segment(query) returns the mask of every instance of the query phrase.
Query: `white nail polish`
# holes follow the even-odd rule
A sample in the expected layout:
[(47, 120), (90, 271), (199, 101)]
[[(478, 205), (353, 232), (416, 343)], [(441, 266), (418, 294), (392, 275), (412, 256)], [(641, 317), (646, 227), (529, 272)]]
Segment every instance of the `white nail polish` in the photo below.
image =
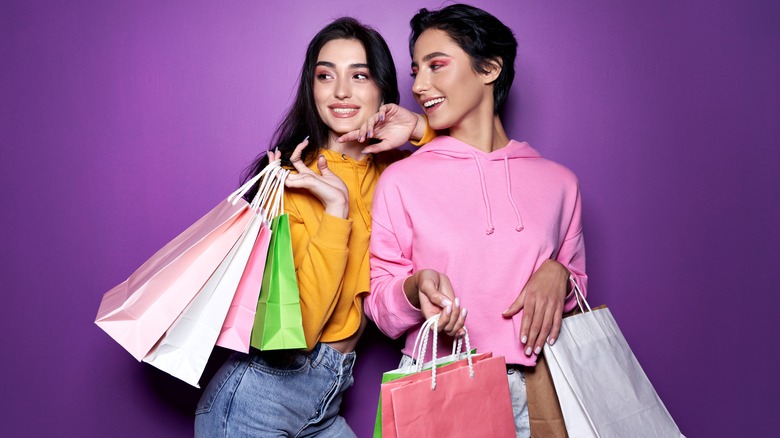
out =
[(527, 347), (525, 351), (525, 353), (527, 356), (531, 356), (532, 352), (531, 347)]
[(521, 343), (525, 344), (527, 341), (527, 336), (523, 335), (525, 336), (522, 336), (521, 341)]
[(466, 308), (463, 308), (462, 311), (462, 316), (465, 317), (466, 317), (467, 313), (468, 312)]
[(451, 314), (452, 310), (452, 308), (449, 304), (445, 309), (445, 310), (448, 315)]
[(460, 302), (459, 297), (456, 297), (454, 301), (455, 301), (455, 307), (459, 308), (460, 306)]
[(453, 303), (447, 298), (443, 298), (445, 299), (442, 299), (441, 304), (444, 306), (449, 306)]
[(536, 347), (535, 351), (534, 349), (535, 354), (539, 355), (542, 349), (541, 347)]

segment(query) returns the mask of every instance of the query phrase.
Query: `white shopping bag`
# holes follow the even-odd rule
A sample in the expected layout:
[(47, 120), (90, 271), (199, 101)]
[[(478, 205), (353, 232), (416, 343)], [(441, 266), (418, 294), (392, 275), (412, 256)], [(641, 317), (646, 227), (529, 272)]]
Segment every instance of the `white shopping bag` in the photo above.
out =
[(616, 323), (610, 311), (606, 308), (591, 310), (581, 293), (575, 285), (575, 293), (581, 308), (584, 302), (587, 312), (564, 318), (558, 340), (551, 346), (545, 343), (544, 352), (561, 406), (569, 438), (678, 438), (683, 436), (636, 359)]
[[(143, 360), (148, 363), (196, 387), (218, 338), (239, 283), (261, 228), (267, 221), (266, 210), (261, 207), (269, 195), (278, 199), (274, 190), (281, 192), (284, 178), (289, 172), (276, 166), (267, 176), (275, 181), (268, 185), (269, 191), (260, 190), (250, 206), (253, 215), (241, 236), (214, 273), (157, 344)], [(278, 214), (278, 209), (273, 210)]]

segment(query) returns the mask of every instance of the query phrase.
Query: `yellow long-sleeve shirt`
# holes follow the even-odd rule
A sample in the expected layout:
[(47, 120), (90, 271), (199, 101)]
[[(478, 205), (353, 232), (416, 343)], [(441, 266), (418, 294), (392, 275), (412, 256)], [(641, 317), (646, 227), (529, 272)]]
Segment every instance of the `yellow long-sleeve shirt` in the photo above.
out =
[[(374, 189), (380, 174), (386, 165), (370, 156), (360, 162), (327, 149), (318, 151), (327, 159), (329, 169), (343, 180), (349, 191), (349, 214), (346, 220), (325, 213), (323, 203), (306, 189), (285, 189), (285, 211), (289, 214), (293, 252), (299, 288), (303, 325), (307, 346), (310, 350), (318, 341), (333, 342), (348, 338), (358, 330), (363, 312), (362, 305), (363, 295), (369, 292), (369, 239), (371, 228), (371, 206)], [(310, 167), (316, 171), (316, 159)]]

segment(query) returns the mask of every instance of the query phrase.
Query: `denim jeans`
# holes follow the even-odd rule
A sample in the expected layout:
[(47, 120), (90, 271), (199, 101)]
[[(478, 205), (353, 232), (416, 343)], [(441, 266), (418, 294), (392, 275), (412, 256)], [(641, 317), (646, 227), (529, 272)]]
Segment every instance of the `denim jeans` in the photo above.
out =
[[(530, 429), (528, 411), (524, 368), (521, 366), (507, 365), (507, 375), (509, 386), (514, 418), (516, 437), (521, 438), (526, 438), (530, 437)], [(414, 365), (415, 361), (409, 356), (404, 354), (399, 364), (398, 368), (408, 367)]]
[(355, 352), (343, 354), (323, 343), (318, 343), (311, 352), (289, 351), (253, 351), (249, 354), (235, 353), (220, 369), (208, 385), (197, 406), (195, 424), (195, 437), (311, 437), (356, 437), (339, 412), (343, 392), (353, 384), (352, 370), (355, 360)]

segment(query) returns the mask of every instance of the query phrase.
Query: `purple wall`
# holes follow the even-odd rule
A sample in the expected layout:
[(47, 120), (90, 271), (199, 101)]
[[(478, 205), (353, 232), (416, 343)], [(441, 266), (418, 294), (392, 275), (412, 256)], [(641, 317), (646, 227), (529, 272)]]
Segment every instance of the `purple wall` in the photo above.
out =
[[(290, 101), (306, 43), (320, 26), (340, 15), (351, 14), (380, 29), (391, 44), (400, 72), (403, 103), (412, 108), (406, 42), (409, 17), (421, 6), (438, 7), (439, 1), (405, 0), (353, 3), (328, 1), (282, 2), (199, 2), (3, 1), (0, 5), (0, 124), (3, 244), (1, 332), (3, 353), (0, 387), (6, 399), (0, 413), (1, 436), (190, 436), (198, 391), (145, 364), (139, 364), (93, 323), (102, 293), (123, 280), (152, 253), (213, 206), (236, 186), (239, 172), (266, 145), (275, 124)], [(475, 1), (514, 28), (520, 43), (519, 72), (505, 121), (512, 137), (532, 142), (544, 155), (566, 164), (579, 175), (583, 187), (592, 303), (608, 303), (648, 375), (683, 431), (690, 437), (767, 436), (775, 429), (778, 354), (773, 317), (780, 302), (773, 271), (778, 268), (780, 181), (780, 35), (777, 29), (778, 1), (724, 1), (594, 2)], [(347, 401), (346, 416), (361, 438), (370, 433), (381, 371), (395, 365), (396, 347), (374, 332), (362, 343), (356, 381)]]

